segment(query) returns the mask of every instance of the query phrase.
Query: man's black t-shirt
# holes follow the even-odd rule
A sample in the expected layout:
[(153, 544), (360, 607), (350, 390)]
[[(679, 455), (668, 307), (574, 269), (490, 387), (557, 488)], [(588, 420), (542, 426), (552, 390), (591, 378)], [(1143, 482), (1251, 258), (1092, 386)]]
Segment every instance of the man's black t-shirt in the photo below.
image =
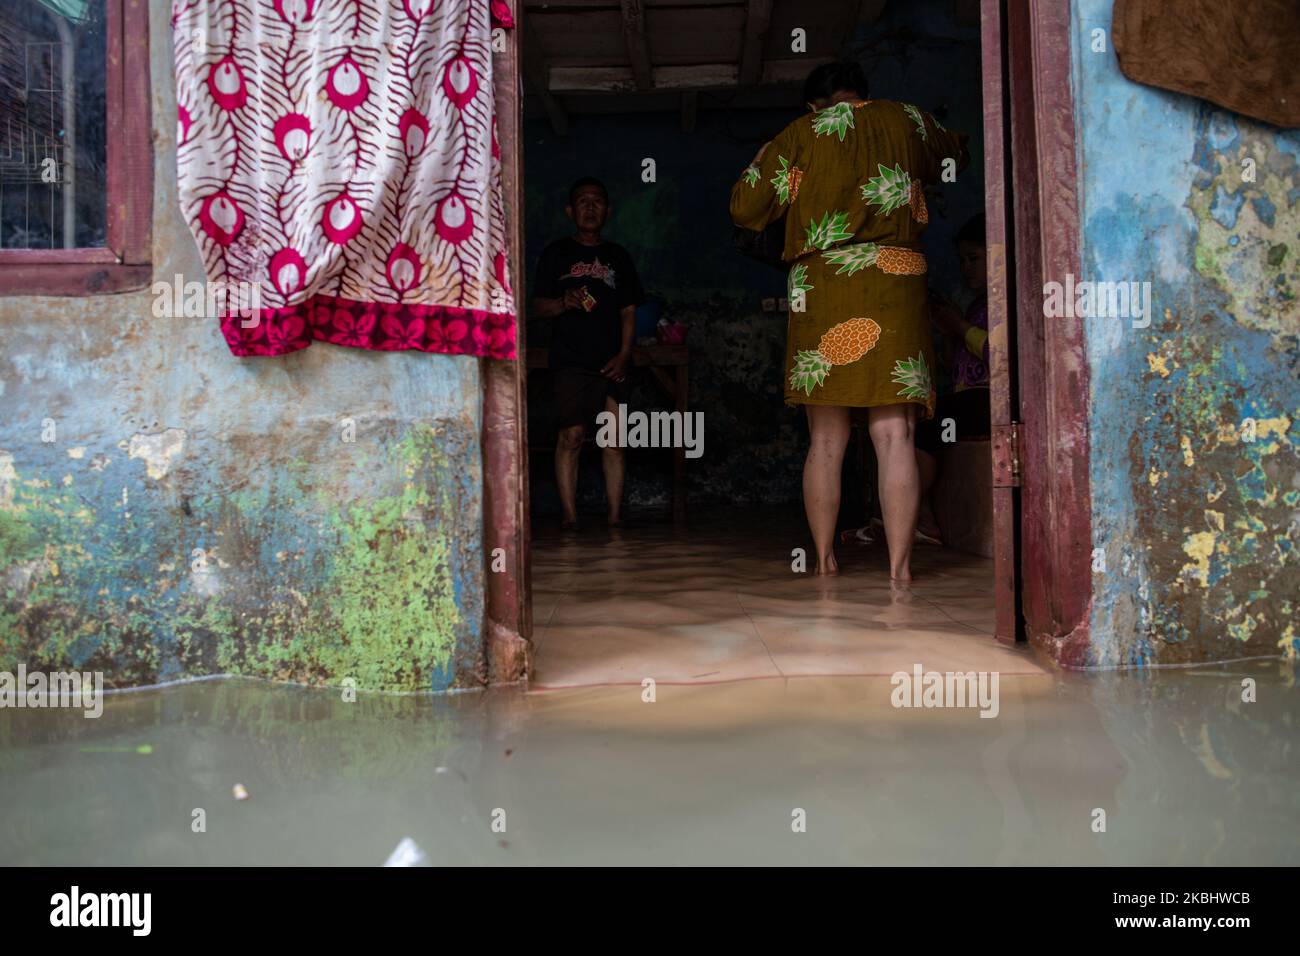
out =
[(577, 309), (568, 309), (554, 318), (550, 357), (550, 368), (573, 368), (598, 371), (622, 348), (622, 328), (620, 312), (624, 307), (642, 304), (643, 292), (632, 258), (624, 248), (611, 242), (603, 242), (597, 246), (586, 246), (569, 236), (549, 244), (541, 253), (533, 294), (541, 298), (561, 298), (569, 288), (584, 290), (584, 305)]

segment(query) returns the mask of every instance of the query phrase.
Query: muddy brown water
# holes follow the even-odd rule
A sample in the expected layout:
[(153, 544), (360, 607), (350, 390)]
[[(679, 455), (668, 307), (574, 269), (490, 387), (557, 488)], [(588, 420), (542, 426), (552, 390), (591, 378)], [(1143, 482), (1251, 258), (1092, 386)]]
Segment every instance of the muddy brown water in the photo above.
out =
[[(1177, 670), (1002, 677), (998, 717), (981, 719), (975, 709), (896, 709), (889, 677), (807, 677), (700, 686), (659, 686), (650, 704), (639, 686), (531, 693), (515, 688), (437, 697), (366, 695), (347, 703), (342, 692), (227, 679), (108, 696), (99, 720), (72, 710), (0, 709), (0, 862), (7, 864), (122, 865), (380, 865), (405, 836), (415, 841), (433, 864), (1284, 864), (1300, 863), (1300, 762), (1296, 758), (1298, 695), (1292, 666), (1273, 660)], [(1257, 701), (1242, 702), (1242, 679), (1255, 680)], [(248, 800), (231, 796), (236, 783), (246, 787)]]

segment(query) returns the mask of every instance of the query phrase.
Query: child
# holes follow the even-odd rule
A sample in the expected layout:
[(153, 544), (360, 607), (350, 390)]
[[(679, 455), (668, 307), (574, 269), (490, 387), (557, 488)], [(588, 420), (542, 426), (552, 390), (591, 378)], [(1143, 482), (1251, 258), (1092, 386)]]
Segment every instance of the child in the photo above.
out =
[(965, 284), (975, 295), (963, 314), (954, 303), (937, 296), (931, 307), (932, 318), (950, 345), (952, 391), (939, 397), (934, 418), (917, 425), (915, 442), (922, 492), (917, 531), (919, 539), (938, 544), (941, 532), (928, 499), (938, 474), (938, 458), (944, 419), (954, 419), (957, 439), (988, 436), (990, 432), (988, 361), (988, 328), (985, 217), (980, 213), (968, 221), (957, 233), (956, 244), (960, 267)]

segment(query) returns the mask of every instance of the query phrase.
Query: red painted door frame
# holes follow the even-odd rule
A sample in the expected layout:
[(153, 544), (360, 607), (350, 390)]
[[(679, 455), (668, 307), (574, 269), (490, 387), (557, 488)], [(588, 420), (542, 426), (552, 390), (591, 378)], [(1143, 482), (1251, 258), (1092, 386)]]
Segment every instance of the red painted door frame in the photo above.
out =
[[(1088, 376), (1082, 323), (1071, 319), (1043, 320), (1043, 283), (1081, 272), (1073, 99), (1070, 85), (1071, 27), (1069, 4), (1063, 0), (981, 0), (993, 423), (1002, 440), (996, 454), (1019, 459), (1018, 474), (994, 489), (997, 636), (1010, 642), (1023, 635), (1064, 665), (1084, 663), (1091, 596), (1091, 537), (1087, 408)], [(528, 674), (532, 632), (524, 310), (522, 106), (520, 38), (527, 13), (521, 0), (509, 0), (516, 26), (494, 60), (498, 121), (510, 243), (511, 276), (519, 315), (517, 361), (483, 360), (483, 494), (486, 579), (483, 680), (493, 683), (513, 682)]]
[(1088, 397), (1089, 379), (1082, 322), (1075, 319), (1044, 319), (1044, 284), (1081, 274), (1075, 126), (1071, 82), (1071, 13), (1066, 0), (981, 0), (984, 59), (987, 213), (989, 227), (990, 341), (1003, 354), (992, 361), (994, 424), (1004, 426), (1002, 454), (1018, 459), (1016, 485), (995, 489), (995, 564), (999, 639), (1012, 640), (1022, 634), (1063, 665), (1084, 663), (1091, 596), (1091, 503), (1089, 485)]
[(531, 555), (526, 404), (525, 270), (523, 254), (523, 179), (521, 39), (527, 14), (522, 0), (508, 0), (515, 27), (505, 33), (504, 49), (494, 53), (494, 78), (498, 140), (502, 161), (503, 192), (509, 236), (509, 269), (517, 316), (517, 360), (480, 360), (483, 394), (482, 417), (483, 505), (485, 576), (484, 652), (480, 677), (485, 683), (511, 683), (528, 675), (531, 647)]

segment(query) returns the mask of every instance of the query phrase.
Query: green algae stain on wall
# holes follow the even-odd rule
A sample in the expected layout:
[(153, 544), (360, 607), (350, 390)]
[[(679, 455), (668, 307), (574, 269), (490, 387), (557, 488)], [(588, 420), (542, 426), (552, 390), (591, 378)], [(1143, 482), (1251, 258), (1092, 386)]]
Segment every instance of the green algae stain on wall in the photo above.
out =
[[(157, 666), (157, 649), (150, 641), (133, 641), (149, 614), (141, 596), (115, 575), (122, 574), (136, 556), (130, 535), (105, 534), (96, 525), (95, 513), (68, 485), (53, 486), (49, 480), (21, 477), (10, 456), (5, 456), (5, 492), (0, 497), (0, 658), (0, 667), (10, 669), (22, 660), (28, 667), (69, 665), (87, 669), (149, 671)], [(94, 603), (86, 608), (86, 597)]]
[(423, 690), (452, 664), (457, 628), (462, 622), (450, 559), (452, 543), (438, 519), (450, 513), (453, 503), (434, 429), (419, 425), (391, 451), (400, 461), (403, 483), (400, 493), (342, 507), (330, 517), (321, 534), (329, 541), (329, 569), (310, 600), (294, 590), (293, 601), (267, 610), (267, 624), (254, 644), (227, 634), (217, 654), (223, 671), (311, 683), (336, 683), (350, 676), (361, 689)]
[[(0, 669), (13, 669), (20, 660), (29, 668), (102, 670), (110, 687), (221, 673), (335, 686), (350, 676), (359, 689), (413, 691), (444, 688), (460, 677), (455, 664), (480, 596), (466, 539), (478, 530), (456, 470), (464, 449), (440, 428), (419, 424), (354, 466), (367, 478), (358, 491), (314, 489), (302, 461), (276, 464), (274, 487), (214, 496), (206, 510), (196, 495), (195, 517), (183, 536), (151, 534), (166, 518), (129, 506), (130, 499), (83, 499), (74, 488), (22, 477), (6, 457), (0, 512)], [(311, 554), (311, 560), (267, 562), (258, 549)], [(207, 557), (191, 563), (197, 549)]]
[(460, 627), (465, 623), (452, 556), (457, 544), (452, 456), (445, 449), (445, 438), (434, 427), (416, 426), (384, 452), (386, 463), (361, 461), (357, 467), (377, 473), (396, 467), (400, 486), (392, 494), (374, 494), (341, 506), (317, 494), (319, 511), (327, 516), (318, 530), (317, 551), (324, 563), (318, 579), (301, 580), (311, 567), (275, 585), (260, 603), (256, 636), (231, 632), (220, 637), (216, 656), (220, 671), (316, 684), (354, 680), (360, 689), (415, 691), (448, 685)]

